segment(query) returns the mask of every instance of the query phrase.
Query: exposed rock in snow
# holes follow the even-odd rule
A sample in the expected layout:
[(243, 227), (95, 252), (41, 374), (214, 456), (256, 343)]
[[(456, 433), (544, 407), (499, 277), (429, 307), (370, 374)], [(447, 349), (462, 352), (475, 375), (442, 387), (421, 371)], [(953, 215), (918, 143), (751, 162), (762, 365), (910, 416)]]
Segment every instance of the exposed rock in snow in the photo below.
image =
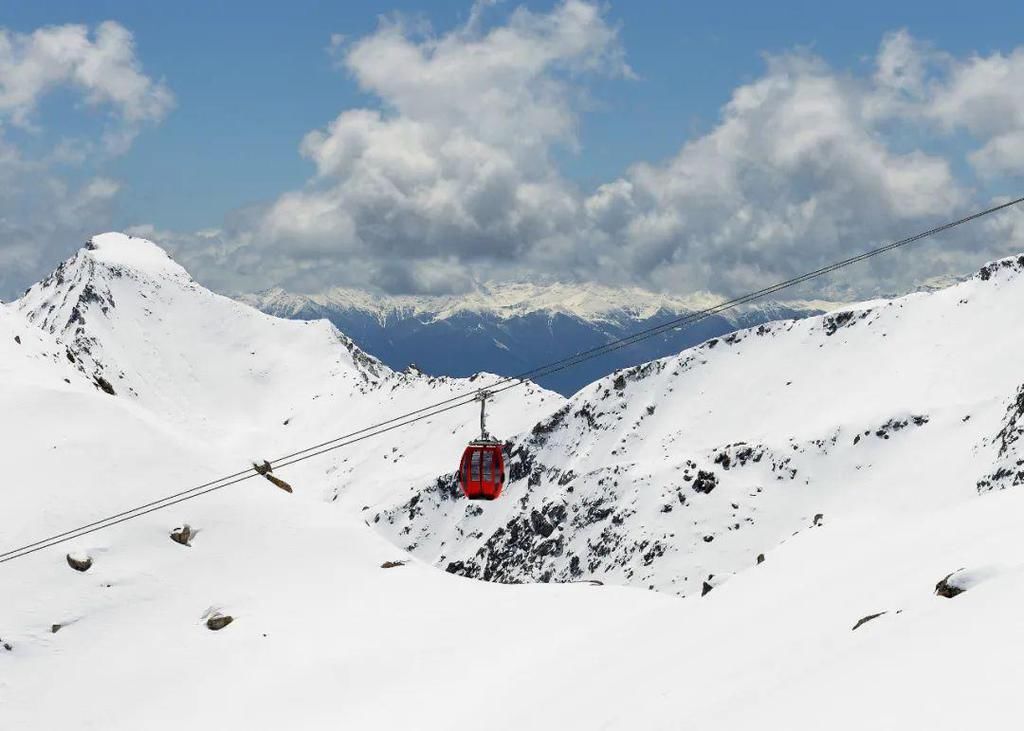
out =
[(69, 566), (73, 569), (80, 572), (87, 572), (92, 566), (93, 562), (90, 556), (78, 553), (68, 553), (66, 556), (66, 560)]
[(215, 631), (221, 630), (226, 627), (234, 621), (234, 618), (230, 615), (225, 615), (215, 611), (206, 618), (205, 623), (208, 629)]
[(952, 598), (987, 580), (997, 577), (1002, 571), (992, 567), (984, 567), (972, 569), (960, 569), (947, 575), (935, 585), (935, 594), (947, 598)]
[(1016, 394), (1007, 407), (1002, 426), (993, 441), (997, 448), (996, 469), (977, 482), (977, 488), (979, 492), (1018, 486), (1024, 483), (1024, 453), (1018, 444), (1024, 433), (1024, 383), (1017, 390)]
[(185, 546), (191, 546), (191, 542), (194, 532), (191, 526), (187, 523), (172, 530), (169, 535), (172, 541)]

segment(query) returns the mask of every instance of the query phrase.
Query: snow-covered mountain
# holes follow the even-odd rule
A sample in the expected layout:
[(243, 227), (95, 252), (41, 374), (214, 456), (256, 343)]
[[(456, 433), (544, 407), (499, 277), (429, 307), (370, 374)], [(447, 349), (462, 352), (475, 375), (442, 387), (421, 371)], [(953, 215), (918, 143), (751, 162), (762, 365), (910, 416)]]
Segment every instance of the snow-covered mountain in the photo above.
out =
[(765, 324), (708, 341), (684, 353), (612, 374), (584, 389), (555, 414), (511, 441), (509, 498), (490, 505), (467, 504), (456, 496), (453, 477), (441, 478), (408, 503), (376, 517), (386, 535), (421, 558), (456, 574), (507, 582), (596, 580), (654, 588), (683, 595), (698, 595), (757, 563), (794, 535), (833, 522), (891, 518), (975, 499), (978, 491), (1024, 483), (1024, 455), (1017, 443), (1023, 430), (1024, 344), (1017, 317), (1024, 303), (1024, 257), (987, 265), (973, 279), (940, 291), (860, 304), (825, 316)]
[[(245, 305), (202, 288), (159, 247), (143, 239), (107, 234), (94, 237), (90, 243), (12, 306), (46, 332), (57, 337), (78, 369), (105, 389), (181, 427), (196, 439), (217, 444), (229, 465), (251, 458), (270, 458), (460, 394), (469, 393), (496, 376), (481, 375), (468, 379), (429, 377), (412, 371), (397, 373), (365, 353), (327, 321), (289, 321), (262, 314)], [(329, 490), (345, 493), (349, 479), (366, 463), (368, 473), (356, 489), (379, 500), (409, 475), (402, 467), (412, 461), (421, 476), (428, 462), (435, 459), (439, 471), (458, 461), (462, 446), (477, 433), (473, 409), (443, 413), (406, 430), (392, 455), (392, 440), (385, 440), (389, 471), (380, 470), (381, 452), (339, 456)], [(495, 403), (494, 416), (528, 428), (537, 416), (558, 407), (565, 400), (530, 384), (521, 403)]]
[[(1014, 728), (1024, 706), (1017, 688), (1024, 576), (1024, 491), (1010, 488), (1020, 481), (1021, 339), (1015, 318), (1024, 297), (1024, 258), (997, 263), (958, 287), (811, 319), (768, 325), (599, 381), (569, 401), (534, 387), (506, 392), (495, 401), (490, 424), (513, 439), (515, 480), (499, 503), (471, 504), (454, 496), (448, 471), (476, 427), (474, 410), (456, 410), (277, 472), (295, 488), (290, 495), (257, 478), (0, 566), (0, 729), (334, 728), (501, 729), (897, 729)], [(201, 289), (152, 243), (105, 234), (13, 305), (0, 305), (0, 552), (310, 444), (487, 383), (396, 372), (363, 353), (327, 323), (282, 321)], [(466, 579), (455, 572), (509, 581), (571, 578), (578, 583), (510, 586)], [(185, 523), (192, 528), (184, 546), (170, 536)], [(581, 582), (592, 577), (626, 587)]]
[[(635, 287), (617, 288), (593, 284), (563, 284), (487, 283), (459, 296), (380, 296), (340, 287), (318, 295), (296, 295), (277, 288), (239, 299), (269, 314), (294, 319), (327, 319), (386, 364), (400, 371), (412, 363), (426, 373), (465, 376), (482, 371), (514, 376), (557, 357), (587, 350), (719, 303), (720, 299), (704, 294), (682, 297), (652, 293)], [(773, 320), (813, 315), (835, 306), (824, 301), (756, 304), (708, 318), (693, 327), (642, 341), (602, 357), (538, 379), (538, 384), (566, 395), (619, 368), (671, 354), (713, 337)]]

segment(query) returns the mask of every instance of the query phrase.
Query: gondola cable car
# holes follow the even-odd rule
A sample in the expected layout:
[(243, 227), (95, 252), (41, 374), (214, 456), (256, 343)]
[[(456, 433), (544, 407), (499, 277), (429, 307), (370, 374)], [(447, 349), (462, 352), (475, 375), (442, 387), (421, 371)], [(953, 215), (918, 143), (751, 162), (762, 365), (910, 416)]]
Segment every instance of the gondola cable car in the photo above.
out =
[(481, 403), (480, 422), (481, 436), (468, 444), (463, 454), (459, 470), (459, 484), (466, 497), (471, 500), (493, 500), (498, 498), (501, 494), (506, 478), (503, 452), (504, 444), (490, 435), (486, 428), (486, 402), (492, 395), (489, 391), (481, 390), (475, 398)]

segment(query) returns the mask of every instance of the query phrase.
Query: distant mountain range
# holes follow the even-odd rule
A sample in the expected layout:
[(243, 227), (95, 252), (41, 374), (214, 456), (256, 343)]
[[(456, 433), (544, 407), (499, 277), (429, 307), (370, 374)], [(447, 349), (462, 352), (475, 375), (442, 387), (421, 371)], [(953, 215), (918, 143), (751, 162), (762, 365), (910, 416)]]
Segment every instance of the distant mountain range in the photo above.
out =
[[(680, 297), (658, 294), (636, 288), (616, 288), (591, 284), (485, 284), (466, 294), (454, 296), (382, 296), (339, 287), (318, 295), (293, 294), (278, 288), (239, 297), (244, 302), (275, 316), (299, 320), (328, 319), (358, 345), (398, 371), (413, 365), (422, 372), (438, 375), (468, 376), (481, 371), (513, 375), (567, 355), (595, 347), (716, 304), (719, 300), (707, 295)], [(541, 386), (567, 395), (620, 368), (673, 354), (711, 338), (769, 321), (821, 314), (831, 305), (821, 302), (766, 303), (707, 318), (690, 328), (657, 336), (584, 363), (575, 368), (536, 379)]]

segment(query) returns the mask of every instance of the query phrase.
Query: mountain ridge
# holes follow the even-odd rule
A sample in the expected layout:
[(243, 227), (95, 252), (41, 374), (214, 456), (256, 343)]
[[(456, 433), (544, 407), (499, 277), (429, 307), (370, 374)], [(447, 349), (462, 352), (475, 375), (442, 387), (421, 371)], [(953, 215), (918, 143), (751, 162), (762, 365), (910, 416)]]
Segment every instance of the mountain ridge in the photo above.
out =
[(480, 508), (453, 500), (453, 477), (441, 475), (417, 500), (415, 514), (401, 505), (376, 516), (381, 532), (410, 552), (454, 574), (505, 582), (602, 580), (688, 595), (703, 593), (750, 566), (793, 534), (862, 512), (857, 498), (869, 495), (875, 511), (898, 514), (914, 507), (913, 488), (885, 491), (878, 486), (923, 480), (935, 486), (927, 504), (946, 504), (1019, 483), (1022, 458), (1018, 445), (1022, 377), (1012, 365), (1024, 361), (1024, 339), (1012, 336), (1016, 313), (1024, 303), (1024, 255), (991, 262), (966, 281), (941, 290), (861, 303), (825, 315), (763, 324), (710, 340), (679, 354), (615, 372), (581, 390), (553, 416), (511, 439), (508, 494), (518, 497)]
[(572, 370), (555, 372), (539, 378), (538, 384), (567, 396), (612, 370), (680, 351), (706, 339), (763, 322), (812, 315), (836, 305), (823, 302), (769, 302), (747, 305), (707, 317), (684, 330), (665, 326), (681, 317), (721, 303), (722, 299), (705, 294), (683, 297), (660, 295), (635, 288), (616, 288), (599, 285), (568, 285), (489, 284), (465, 296), (413, 297), (382, 297), (343, 288), (321, 296), (292, 295), (278, 289), (262, 295), (242, 296), (240, 300), (272, 315), (294, 319), (328, 319), (368, 351), (398, 371), (413, 365), (424, 373), (464, 376), (481, 370), (511, 377), (552, 360), (595, 348), (652, 328), (665, 327), (662, 334), (635, 342)]
[[(382, 325), (396, 317), (427, 317), (436, 322), (466, 313), (490, 315), (503, 320), (538, 313), (570, 316), (591, 322), (620, 322), (623, 314), (634, 320), (648, 319), (662, 312), (677, 315), (691, 313), (721, 304), (726, 299), (706, 292), (683, 296), (657, 293), (637, 287), (616, 287), (594, 283), (577, 284), (561, 282), (542, 284), (515, 282), (483, 282), (467, 293), (442, 295), (395, 295), (377, 294), (353, 288), (337, 287), (318, 294), (292, 293), (277, 286), (260, 292), (237, 295), (237, 299), (265, 311), (274, 311), (279, 316), (296, 317), (313, 310), (351, 309), (374, 315)], [(740, 306), (735, 312), (786, 310), (826, 310), (840, 307), (842, 303), (819, 300), (792, 300)]]

